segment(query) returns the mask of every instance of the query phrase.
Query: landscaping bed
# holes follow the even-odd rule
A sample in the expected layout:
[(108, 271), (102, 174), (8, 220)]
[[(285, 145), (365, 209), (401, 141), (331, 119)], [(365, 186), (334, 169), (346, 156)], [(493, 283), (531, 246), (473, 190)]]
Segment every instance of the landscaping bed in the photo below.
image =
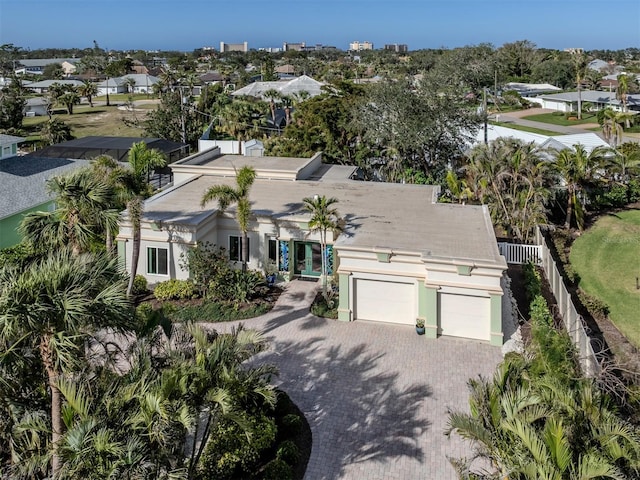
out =
[(170, 320), (177, 322), (223, 322), (253, 318), (265, 314), (272, 309), (282, 292), (282, 288), (273, 285), (261, 296), (250, 301), (238, 303), (201, 298), (184, 299), (158, 300), (151, 294), (141, 299), (139, 303), (148, 304), (155, 310), (163, 309)]

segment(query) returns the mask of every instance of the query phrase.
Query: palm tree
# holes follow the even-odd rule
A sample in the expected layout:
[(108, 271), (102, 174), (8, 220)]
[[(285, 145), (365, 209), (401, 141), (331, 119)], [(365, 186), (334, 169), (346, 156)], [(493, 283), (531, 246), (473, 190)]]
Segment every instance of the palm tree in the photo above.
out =
[(130, 77), (126, 77), (124, 80), (123, 84), (127, 89), (127, 93), (132, 94), (134, 93), (135, 85), (136, 87), (136, 82), (134, 78)]
[(67, 110), (69, 115), (73, 114), (73, 106), (80, 103), (80, 96), (74, 87), (68, 87), (65, 92), (60, 96), (58, 100), (65, 106)]
[(280, 98), (280, 93), (275, 89), (267, 89), (262, 95), (263, 98), (269, 101), (269, 104), (271, 112), (272, 124), (274, 128), (279, 128), (276, 124), (276, 106), (275, 101)]
[(615, 155), (608, 157), (606, 164), (606, 169), (610, 179), (625, 185), (629, 183), (631, 177), (640, 175), (640, 149), (630, 150), (632, 149), (626, 150), (619, 148), (615, 150)]
[[(625, 113), (628, 111), (627, 106), (629, 87), (629, 77), (625, 74), (621, 74), (617, 76), (618, 85), (616, 89), (616, 98), (620, 101), (622, 108), (622, 112)], [(625, 128), (630, 128), (630, 120), (627, 116), (625, 119)]]
[(70, 126), (57, 118), (53, 118), (43, 123), (40, 133), (43, 142), (47, 145), (52, 145), (73, 139)]
[(286, 126), (290, 125), (291, 121), (291, 110), (293, 106), (293, 100), (290, 96), (284, 95), (281, 98), (282, 104), (284, 108), (286, 121)]
[(108, 259), (105, 255), (75, 254), (69, 249), (62, 249), (36, 261), (24, 270), (11, 265), (0, 267), (0, 335), (4, 342), (9, 341), (15, 347), (19, 346), (40, 357), (50, 394), (52, 455), (51, 462), (52, 478), (61, 469), (61, 459), (58, 453), (59, 443), (64, 430), (61, 395), (58, 386), (61, 379), (78, 368), (78, 361), (85, 357), (85, 344), (99, 328), (109, 327), (122, 331), (129, 328), (133, 319), (132, 310), (125, 293), (125, 279), (121, 274), (116, 260)]
[(92, 101), (94, 96), (98, 94), (98, 89), (96, 85), (92, 82), (88, 80), (85, 80), (82, 85), (78, 87), (78, 91), (80, 95), (86, 97), (88, 102), (90, 103), (90, 107), (94, 106)]
[(130, 168), (128, 172), (121, 171), (119, 181), (126, 193), (127, 199), (127, 211), (132, 227), (132, 237), (133, 235), (131, 269), (127, 293), (131, 294), (137, 270), (140, 252), (141, 222), (144, 204), (144, 200), (152, 195), (152, 188), (148, 181), (149, 175), (152, 170), (166, 165), (166, 158), (158, 149), (148, 149), (146, 142), (141, 141), (133, 144), (128, 153), (128, 163)]
[(572, 149), (566, 148), (556, 153), (554, 169), (560, 178), (567, 193), (567, 208), (564, 228), (569, 228), (575, 211), (575, 217), (577, 225), (580, 230), (584, 227), (584, 219), (583, 192), (589, 185), (599, 180), (600, 171), (610, 150), (603, 147), (596, 147), (588, 153), (583, 145), (577, 144)]
[(205, 206), (210, 200), (217, 200), (220, 212), (224, 213), (228, 206), (233, 203), (236, 203), (236, 219), (242, 233), (241, 247), (242, 255), (242, 271), (246, 273), (247, 267), (247, 263), (249, 256), (248, 231), (251, 212), (251, 204), (249, 198), (249, 191), (256, 178), (256, 170), (249, 166), (243, 166), (236, 174), (236, 188), (226, 185), (215, 185), (209, 188), (204, 194), (201, 201), (201, 206)]
[(586, 74), (587, 66), (586, 56), (582, 53), (573, 53), (572, 57), (574, 69), (578, 96), (577, 115), (578, 120), (582, 120), (582, 83), (583, 79)]
[(328, 198), (324, 195), (320, 196), (317, 195), (313, 197), (307, 197), (303, 199), (304, 207), (307, 212), (311, 214), (311, 218), (308, 223), (311, 232), (319, 232), (320, 236), (321, 254), (322, 284), (322, 292), (325, 300), (328, 300), (327, 293), (327, 235), (328, 231), (339, 231), (339, 215), (337, 210), (334, 206), (338, 201), (335, 197)]
[(56, 209), (50, 212), (33, 212), (26, 215), (19, 228), (23, 237), (39, 251), (62, 248), (68, 245), (76, 255), (88, 250), (101, 229), (112, 230), (117, 223), (118, 211), (112, 208), (113, 192), (109, 185), (102, 179), (93, 175), (89, 169), (79, 169), (67, 175), (54, 177), (48, 181), (48, 187), (55, 197)]
[(610, 108), (608, 108), (603, 111), (604, 116), (602, 125), (603, 129), (603, 135), (606, 141), (615, 149), (621, 142), (623, 134), (623, 129), (620, 124), (624, 121), (624, 116), (628, 115), (621, 112), (617, 112)]
[(225, 106), (221, 115), (222, 122), (221, 129), (228, 134), (238, 140), (239, 144), (240, 153), (242, 153), (242, 142), (254, 137), (263, 135), (260, 129), (264, 126), (265, 118), (261, 107), (266, 104), (263, 102), (254, 102), (247, 100), (234, 100), (233, 102)]

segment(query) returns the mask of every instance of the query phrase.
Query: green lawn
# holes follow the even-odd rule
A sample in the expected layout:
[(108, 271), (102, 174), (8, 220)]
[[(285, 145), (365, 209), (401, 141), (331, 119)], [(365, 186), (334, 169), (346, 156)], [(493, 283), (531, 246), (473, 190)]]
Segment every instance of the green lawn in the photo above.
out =
[(501, 126), (517, 130), (544, 135), (551, 136), (558, 135), (558, 131), (554, 131), (525, 126), (519, 125), (514, 123), (504, 122), (500, 122), (490, 121), (489, 123), (493, 125)]
[[(139, 137), (144, 136), (142, 125), (138, 128), (125, 124), (124, 119), (143, 121), (147, 112), (129, 112), (119, 109), (115, 106), (97, 106), (92, 107), (83, 104), (75, 106), (73, 115), (68, 115), (65, 109), (58, 107), (54, 111), (53, 117), (63, 121), (71, 127), (73, 136), (77, 138), (92, 136), (106, 136)], [(48, 121), (48, 116), (24, 117), (23, 122), (23, 131), (29, 140), (37, 140), (43, 124)]]
[(597, 123), (597, 116), (594, 114), (583, 114), (582, 119), (580, 120), (567, 120), (564, 115), (557, 115), (553, 113), (546, 113), (542, 114), (539, 114), (522, 117), (523, 119), (556, 125), (565, 126), (572, 126), (590, 123)]
[(606, 216), (599, 219), (596, 224), (575, 241), (571, 249), (570, 260), (575, 270), (580, 276), (580, 287), (588, 293), (599, 298), (609, 306), (611, 320), (635, 347), (640, 347), (640, 291), (635, 284), (640, 276), (640, 210), (636, 209)]

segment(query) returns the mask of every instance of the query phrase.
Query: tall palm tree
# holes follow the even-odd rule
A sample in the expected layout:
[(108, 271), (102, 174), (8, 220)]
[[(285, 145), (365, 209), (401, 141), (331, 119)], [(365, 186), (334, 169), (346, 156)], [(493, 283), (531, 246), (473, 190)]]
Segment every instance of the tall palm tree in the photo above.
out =
[(108, 327), (121, 331), (129, 328), (133, 319), (131, 306), (125, 294), (125, 279), (121, 274), (115, 259), (110, 259), (105, 255), (75, 254), (69, 249), (61, 249), (37, 261), (25, 269), (19, 269), (12, 265), (0, 267), (0, 335), (4, 340), (40, 356), (49, 391), (51, 414), (51, 438), (53, 449), (51, 463), (52, 477), (57, 474), (61, 466), (61, 461), (58, 451), (59, 442), (64, 431), (61, 394), (58, 386), (61, 379), (78, 368), (78, 361), (85, 356), (85, 343), (98, 329)]
[(327, 293), (327, 235), (329, 231), (339, 231), (339, 215), (338, 211), (334, 206), (338, 201), (335, 197), (328, 198), (324, 195), (320, 196), (316, 196), (312, 197), (307, 197), (303, 199), (304, 207), (307, 212), (312, 215), (308, 223), (311, 232), (319, 232), (321, 249), (322, 291), (325, 300), (328, 300)]
[[(618, 84), (616, 90), (616, 98), (620, 101), (622, 108), (622, 112), (625, 113), (628, 111), (627, 107), (629, 87), (629, 77), (625, 74), (621, 74), (617, 76), (617, 80)], [(630, 120), (627, 116), (625, 119), (625, 128), (630, 128)]]
[(271, 113), (272, 124), (274, 128), (279, 128), (276, 124), (276, 100), (280, 99), (281, 95), (277, 90), (272, 88), (267, 90), (263, 92), (262, 97), (269, 102), (269, 105)]
[(265, 123), (264, 112), (262, 108), (265, 104), (264, 102), (254, 102), (247, 100), (237, 100), (237, 99), (224, 107), (221, 117), (222, 122), (221, 127), (222, 130), (238, 140), (240, 149), (239, 153), (242, 153), (242, 142), (248, 140), (253, 137), (260, 137), (265, 136), (261, 130)]
[(236, 188), (226, 185), (215, 185), (209, 188), (204, 194), (201, 201), (201, 206), (205, 206), (210, 201), (217, 200), (220, 212), (223, 214), (230, 204), (236, 203), (236, 219), (242, 233), (241, 247), (242, 255), (242, 270), (244, 273), (247, 269), (247, 263), (249, 256), (248, 231), (251, 214), (251, 203), (249, 199), (249, 195), (250, 189), (256, 178), (256, 173), (255, 169), (249, 166), (243, 166), (236, 174)]
[(144, 204), (144, 200), (152, 195), (153, 189), (148, 181), (151, 170), (166, 166), (166, 158), (159, 150), (148, 148), (145, 142), (141, 141), (133, 144), (129, 150), (128, 155), (129, 171), (120, 171), (119, 182), (126, 193), (127, 200), (126, 202), (129, 219), (132, 225), (132, 254), (131, 269), (127, 293), (131, 294), (137, 270), (140, 252), (141, 222)]
[(603, 135), (606, 141), (615, 149), (621, 142), (623, 134), (623, 129), (620, 124), (624, 121), (624, 113), (615, 111), (610, 108), (608, 108), (603, 111), (604, 116), (602, 125), (603, 129)]
[(567, 206), (565, 224), (565, 228), (569, 228), (574, 215), (579, 229), (584, 228), (584, 201), (585, 189), (591, 184), (600, 180), (600, 172), (610, 150), (603, 147), (596, 147), (589, 153), (583, 145), (577, 144), (572, 149), (566, 148), (556, 154), (554, 167), (567, 193)]
[(92, 242), (102, 229), (114, 229), (117, 222), (118, 211), (112, 208), (113, 192), (109, 185), (86, 169), (79, 169), (67, 175), (54, 177), (47, 182), (48, 187), (55, 197), (56, 209), (49, 212), (33, 212), (26, 215), (18, 229), (26, 240), (34, 245), (37, 250), (44, 251), (53, 248), (61, 248), (68, 245), (76, 255), (88, 251)]
[(626, 150), (619, 148), (615, 150), (615, 155), (609, 156), (606, 163), (606, 170), (611, 180), (625, 185), (629, 183), (631, 177), (640, 175), (640, 149), (630, 150), (632, 149)]
[(578, 120), (582, 120), (582, 83), (584, 78), (586, 74), (587, 66), (586, 56), (582, 53), (573, 53), (572, 57), (577, 89), (578, 96), (577, 115)]

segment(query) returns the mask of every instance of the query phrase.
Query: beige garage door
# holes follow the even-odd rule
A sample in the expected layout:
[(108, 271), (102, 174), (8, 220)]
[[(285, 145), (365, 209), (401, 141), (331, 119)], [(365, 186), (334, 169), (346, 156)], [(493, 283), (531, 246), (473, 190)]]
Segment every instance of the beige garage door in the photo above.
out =
[(416, 317), (416, 307), (415, 288), (414, 284), (360, 279), (354, 279), (354, 319), (359, 320), (369, 320), (414, 325)]
[(490, 340), (490, 298), (468, 296), (445, 293), (439, 295), (439, 314), (441, 334), (450, 336), (461, 337), (485, 340)]

